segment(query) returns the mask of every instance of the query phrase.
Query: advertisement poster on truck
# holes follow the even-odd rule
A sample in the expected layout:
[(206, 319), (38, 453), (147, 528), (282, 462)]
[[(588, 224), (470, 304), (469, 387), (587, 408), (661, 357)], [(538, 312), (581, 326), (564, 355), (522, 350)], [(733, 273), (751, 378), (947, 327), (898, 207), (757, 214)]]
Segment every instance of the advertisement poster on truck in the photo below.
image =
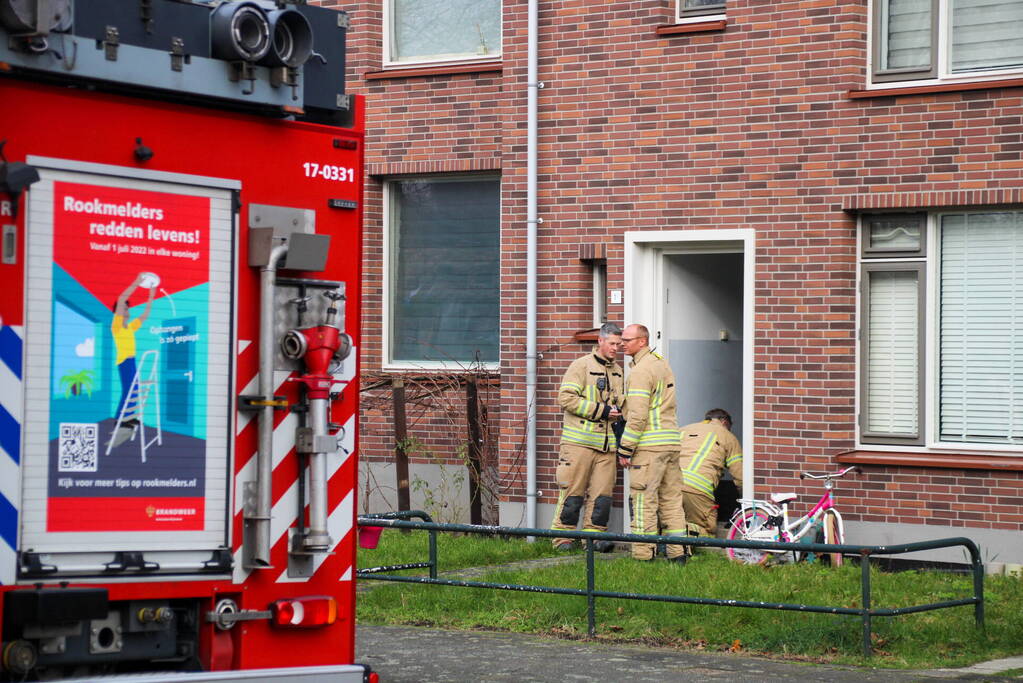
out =
[(207, 445), (206, 394), (208, 359), (211, 201), (205, 197), (103, 185), (57, 182), (53, 183), (53, 283), (51, 300), (37, 305), (52, 306), (47, 530), (56, 532), (202, 530), (204, 523)]

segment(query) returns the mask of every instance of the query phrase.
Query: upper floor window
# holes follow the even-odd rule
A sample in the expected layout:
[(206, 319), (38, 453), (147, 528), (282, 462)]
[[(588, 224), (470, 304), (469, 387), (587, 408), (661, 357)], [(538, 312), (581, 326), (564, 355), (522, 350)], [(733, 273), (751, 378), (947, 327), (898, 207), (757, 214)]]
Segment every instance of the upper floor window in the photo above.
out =
[(500, 294), (500, 179), (494, 176), (424, 177), (395, 179), (386, 183), (387, 207), (387, 306), (385, 342), (387, 364), (393, 367), (441, 368), (463, 368), (477, 361), (496, 368), (499, 358)]
[(942, 79), (983, 76), (1023, 71), (1023, 0), (873, 0), (873, 82)]
[(417, 63), (450, 62), (500, 58), (502, 49), (502, 33), (501, 0), (384, 0), (386, 30), (385, 63), (392, 66)]
[(1019, 449), (1023, 438), (1023, 212), (1003, 210), (864, 215), (861, 229), (860, 374), (860, 442), (864, 444), (896, 444), (944, 447), (974, 445), (989, 448), (999, 445)]
[(711, 15), (724, 14), (726, 7), (724, 0), (676, 0), (677, 6), (677, 19), (680, 21), (695, 17), (702, 17), (706, 15)]

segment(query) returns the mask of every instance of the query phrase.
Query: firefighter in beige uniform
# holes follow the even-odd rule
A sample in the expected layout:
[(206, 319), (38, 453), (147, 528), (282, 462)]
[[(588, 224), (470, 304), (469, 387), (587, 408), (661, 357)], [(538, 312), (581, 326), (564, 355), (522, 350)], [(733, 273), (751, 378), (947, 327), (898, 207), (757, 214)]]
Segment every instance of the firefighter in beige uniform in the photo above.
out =
[[(620, 407), (624, 398), (622, 369), (615, 361), (621, 341), (621, 329), (616, 325), (609, 323), (600, 328), (597, 345), (593, 352), (574, 361), (565, 373), (559, 390), (558, 401), (564, 413), (562, 437), (556, 477), (560, 491), (551, 528), (555, 530), (575, 530), (585, 504), (583, 531), (606, 531), (612, 504), (612, 491), (617, 473), (615, 465), (615, 438), (611, 425), (620, 415)], [(554, 548), (567, 549), (573, 544), (570, 539), (554, 538)], [(596, 550), (609, 551), (614, 546), (611, 542), (601, 541), (595, 544)]]
[[(618, 450), (619, 464), (629, 468), (630, 503), (633, 534), (657, 536), (659, 521), (665, 535), (686, 535), (686, 526), (682, 503), (682, 481), (679, 466), (679, 447), (676, 408), (675, 380), (668, 362), (648, 348), (649, 332), (645, 326), (633, 324), (625, 329), (622, 338), (624, 352), (633, 358), (627, 383), (624, 415), (626, 422)], [(656, 546), (652, 544), (637, 543), (632, 546), (632, 558), (639, 560), (653, 560)], [(669, 561), (685, 563), (687, 553), (683, 546), (668, 543), (667, 552)]]
[(730, 431), (732, 424), (730, 414), (720, 408), (707, 411), (703, 422), (687, 425), (681, 428), (681, 451), (680, 464), (683, 481), (683, 501), (685, 516), (691, 532), (698, 535), (715, 536), (717, 527), (717, 514), (714, 504), (714, 493), (723, 472), (727, 467), (734, 479), (736, 487), (742, 489), (742, 450), (740, 442)]

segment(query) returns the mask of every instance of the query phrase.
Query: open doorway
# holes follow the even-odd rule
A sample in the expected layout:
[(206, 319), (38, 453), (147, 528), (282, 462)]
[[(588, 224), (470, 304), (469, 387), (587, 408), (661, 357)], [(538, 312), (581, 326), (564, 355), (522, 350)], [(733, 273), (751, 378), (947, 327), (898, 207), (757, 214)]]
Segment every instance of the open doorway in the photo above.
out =
[(709, 408), (723, 408), (733, 416), (733, 431), (744, 446), (744, 491), (738, 491), (730, 480), (723, 481), (718, 491), (719, 521), (727, 521), (738, 497), (752, 497), (753, 449), (752, 439), (753, 301), (755, 232), (751, 230), (691, 230), (627, 233), (625, 237), (625, 323), (640, 322), (650, 327), (651, 343), (671, 364), (677, 384), (679, 426), (700, 421)]
[(661, 260), (664, 295), (662, 314), (660, 349), (670, 362), (677, 381), (679, 425), (700, 421), (709, 408), (724, 408), (732, 415), (734, 432), (742, 435), (743, 417), (742, 401), (743, 387), (742, 358), (743, 343), (743, 253), (664, 253)]
[[(661, 259), (663, 294), (661, 349), (671, 366), (676, 379), (677, 413), (679, 427), (701, 421), (708, 409), (722, 408), (732, 416), (734, 433), (741, 436), (743, 429), (743, 254), (733, 252), (663, 253)], [(727, 521), (736, 508), (739, 494), (730, 474), (726, 472), (715, 493), (719, 520)]]

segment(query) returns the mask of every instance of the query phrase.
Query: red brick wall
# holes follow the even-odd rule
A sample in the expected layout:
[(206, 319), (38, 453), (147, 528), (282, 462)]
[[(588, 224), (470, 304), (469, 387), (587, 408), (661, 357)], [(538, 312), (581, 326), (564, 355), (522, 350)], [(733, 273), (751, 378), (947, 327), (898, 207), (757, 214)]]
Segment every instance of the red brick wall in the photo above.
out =
[[(349, 10), (352, 26), (348, 34), (347, 74), (349, 91), (365, 97), (367, 129), (367, 173), (364, 203), (364, 262), (362, 344), (359, 353), (364, 392), (360, 426), (360, 458), (373, 461), (393, 461), (395, 448), (394, 423), (390, 386), (380, 386), (382, 359), (384, 262), (383, 243), (383, 178), (406, 174), (473, 172), (500, 173), (501, 122), (498, 107), (501, 95), (501, 73), (366, 81), (364, 73), (380, 70), (382, 57), (382, 6), (380, 2), (349, 3), (321, 2), (312, 4)], [(430, 387), (432, 375), (407, 377), (407, 433), (416, 444), (411, 463), (462, 464), (468, 436), (464, 385), (427, 398), (415, 397)], [(488, 427), (485, 459), (496, 463), (501, 410), (498, 383), (480, 385), (480, 401), (487, 407)]]
[[(553, 472), (560, 426), (554, 396), (562, 370), (587, 347), (571, 341), (573, 333), (590, 327), (590, 271), (578, 258), (578, 243), (607, 243), (609, 288), (624, 288), (623, 233), (631, 230), (739, 228), (756, 229), (754, 416), (756, 489), (793, 488), (799, 469), (834, 467), (834, 455), (853, 446), (855, 437), (856, 209), (1021, 203), (1023, 196), (1023, 87), (856, 99), (847, 93), (866, 87), (867, 3), (862, 0), (772, 3), (729, 0), (726, 30), (662, 36), (655, 29), (674, 20), (669, 0), (540, 1), (540, 113), (539, 242), (538, 483), (546, 503), (554, 502)], [(507, 501), (523, 501), (525, 395), (526, 1), (505, 0), (502, 71), (367, 81), (365, 73), (381, 70), (381, 2), (374, 0), (344, 4), (352, 13), (348, 82), (367, 99), (367, 161), (376, 174), (475, 168), (500, 169), (502, 180), (501, 470)], [(1023, 529), (1020, 473), (872, 466), (862, 478), (840, 486), (852, 519)], [(362, 368), (371, 371), (380, 367), (381, 185), (371, 178), (367, 188)], [(382, 456), (388, 449), (382, 425), (387, 412), (363, 417), (363, 454)], [(609, 306), (610, 320), (621, 321), (622, 306)]]

